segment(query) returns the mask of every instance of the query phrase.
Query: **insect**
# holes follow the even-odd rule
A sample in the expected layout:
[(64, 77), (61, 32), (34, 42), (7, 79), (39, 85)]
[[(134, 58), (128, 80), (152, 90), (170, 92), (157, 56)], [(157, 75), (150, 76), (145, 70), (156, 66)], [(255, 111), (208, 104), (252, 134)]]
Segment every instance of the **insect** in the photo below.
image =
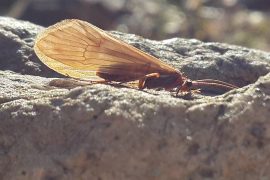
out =
[(75, 19), (68, 19), (60, 22), (48, 28), (37, 36), (34, 47), (35, 52), (41, 61), (50, 68), (61, 74), (77, 79), (87, 79), (93, 82), (117, 82), (124, 83), (138, 80), (138, 89), (150, 88), (149, 89), (161, 87), (170, 90), (176, 89), (176, 93), (183, 92), (191, 92), (192, 89), (214, 89), (214, 91), (221, 91), (225, 92), (238, 87), (231, 84), (217, 80), (207, 79), (192, 81), (184, 76), (176, 69), (156, 58), (112, 36), (95, 26), (87, 22)]

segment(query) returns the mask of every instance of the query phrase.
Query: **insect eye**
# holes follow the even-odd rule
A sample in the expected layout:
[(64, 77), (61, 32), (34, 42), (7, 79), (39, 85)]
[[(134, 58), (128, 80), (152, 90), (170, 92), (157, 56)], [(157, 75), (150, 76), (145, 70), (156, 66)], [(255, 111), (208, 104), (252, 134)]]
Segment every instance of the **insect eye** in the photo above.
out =
[(192, 81), (191, 80), (187, 80), (186, 82), (186, 86), (190, 88), (191, 86), (192, 88)]

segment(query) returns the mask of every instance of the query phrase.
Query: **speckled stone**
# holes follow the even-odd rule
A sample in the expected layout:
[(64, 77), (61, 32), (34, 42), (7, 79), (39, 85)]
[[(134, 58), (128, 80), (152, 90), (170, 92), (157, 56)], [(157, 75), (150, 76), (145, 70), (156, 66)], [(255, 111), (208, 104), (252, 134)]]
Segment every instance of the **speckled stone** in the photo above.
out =
[(199, 179), (218, 180), (239, 180), (270, 179), (269, 147), (270, 129), (270, 54), (265, 52), (241, 47), (218, 43), (206, 43), (192, 39), (181, 39), (177, 38), (160, 41), (152, 41), (133, 35), (116, 32), (111, 33), (129, 43), (161, 59), (175, 67), (192, 79), (212, 78), (222, 80), (242, 87), (219, 96), (207, 96), (195, 94), (192, 98), (175, 97), (172, 93), (161, 90), (146, 90), (142, 91), (132, 88), (99, 84), (66, 88), (59, 88), (48, 85), (51, 80), (59, 75), (46, 67), (38, 60), (32, 49), (35, 36), (42, 28), (30, 23), (0, 16), (0, 177), (5, 180), (82, 179), (113, 180), (164, 179), (175, 180), (184, 179), (195, 180)]

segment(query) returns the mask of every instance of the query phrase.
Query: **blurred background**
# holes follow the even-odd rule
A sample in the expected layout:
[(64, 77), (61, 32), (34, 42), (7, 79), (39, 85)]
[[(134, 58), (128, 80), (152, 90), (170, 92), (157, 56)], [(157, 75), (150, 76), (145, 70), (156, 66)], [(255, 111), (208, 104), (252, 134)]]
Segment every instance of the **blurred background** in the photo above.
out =
[(267, 51), (270, 51), (270, 1), (264, 0), (0, 0), (0, 15), (13, 17), (18, 19), (27, 20), (43, 26), (49, 26), (63, 19), (74, 18), (85, 20), (105, 30), (115, 30), (128, 33), (133, 33), (150, 39), (159, 40), (175, 37), (188, 38), (195, 38), (206, 42), (211, 41), (229, 43)]

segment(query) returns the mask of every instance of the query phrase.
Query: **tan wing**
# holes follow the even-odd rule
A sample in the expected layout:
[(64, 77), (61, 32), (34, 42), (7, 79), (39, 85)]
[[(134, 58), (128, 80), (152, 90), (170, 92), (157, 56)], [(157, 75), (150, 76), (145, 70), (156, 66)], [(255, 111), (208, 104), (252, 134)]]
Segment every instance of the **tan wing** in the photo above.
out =
[(40, 60), (50, 68), (64, 75), (76, 78), (91, 79), (99, 79), (96, 73), (98, 72), (112, 74), (134, 77), (141, 77), (146, 74), (158, 72), (175, 72), (175, 69), (154, 57), (145, 53), (142, 51), (115, 38), (111, 36), (104, 31), (84, 21), (74, 19), (62, 21), (48, 28), (37, 37), (34, 48), (35, 51)]

